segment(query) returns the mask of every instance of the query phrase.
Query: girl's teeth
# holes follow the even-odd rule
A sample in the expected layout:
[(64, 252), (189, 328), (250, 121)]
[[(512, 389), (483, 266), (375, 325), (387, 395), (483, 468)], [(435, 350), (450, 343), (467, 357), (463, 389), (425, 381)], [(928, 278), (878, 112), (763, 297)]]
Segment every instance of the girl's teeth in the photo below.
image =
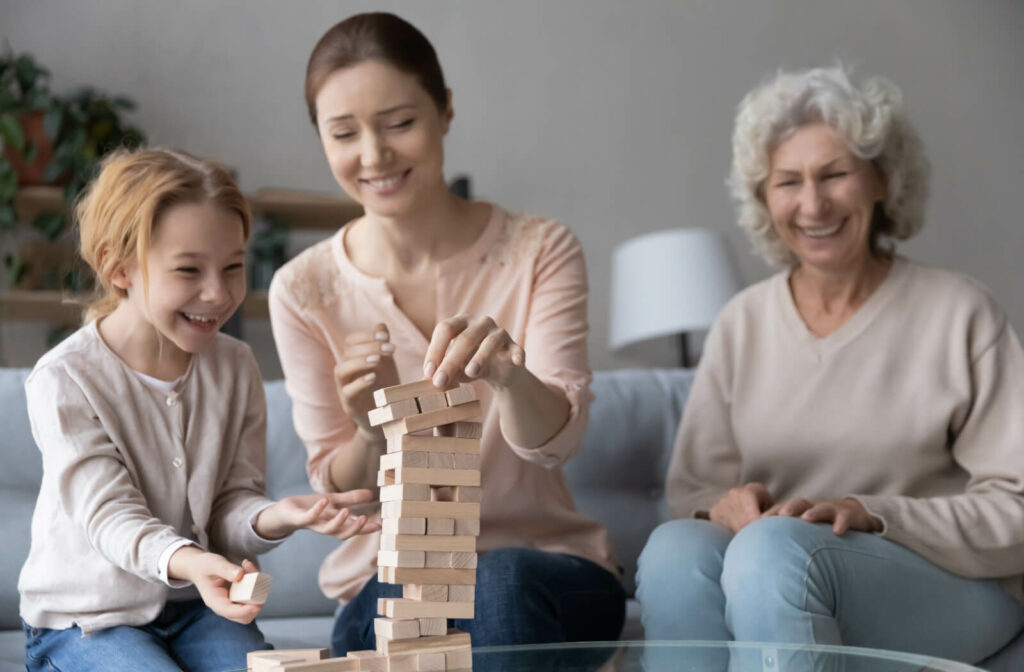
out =
[(206, 317), (184, 313), (187, 318), (193, 321), (204, 323), (211, 323), (216, 322), (216, 318), (210, 317)]
[(393, 177), (378, 179), (368, 180), (368, 182), (372, 187), (380, 189), (393, 187), (401, 180), (401, 176), (395, 176)]
[(815, 238), (825, 237), (835, 234), (840, 228), (842, 224), (836, 224), (835, 226), (824, 229), (804, 229), (803, 231), (807, 236)]

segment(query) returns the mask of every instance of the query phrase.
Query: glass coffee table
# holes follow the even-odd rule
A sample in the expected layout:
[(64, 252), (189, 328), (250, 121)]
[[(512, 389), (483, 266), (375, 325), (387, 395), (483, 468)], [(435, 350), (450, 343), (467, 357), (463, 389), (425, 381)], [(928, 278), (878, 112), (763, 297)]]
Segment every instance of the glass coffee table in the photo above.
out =
[(848, 647), (721, 642), (617, 641), (473, 648), (473, 672), (985, 672), (979, 668), (932, 657), (878, 650)]

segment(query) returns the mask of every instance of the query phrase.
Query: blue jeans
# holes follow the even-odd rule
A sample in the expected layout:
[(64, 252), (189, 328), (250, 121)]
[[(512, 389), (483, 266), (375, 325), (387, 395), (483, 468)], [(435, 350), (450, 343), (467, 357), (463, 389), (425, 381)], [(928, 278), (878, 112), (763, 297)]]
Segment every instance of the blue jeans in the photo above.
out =
[(724, 640), (858, 646), (915, 653), (974, 663), (999, 650), (1024, 628), (1024, 608), (993, 580), (973, 580), (951, 574), (904, 547), (875, 535), (857, 532), (836, 536), (828, 525), (808, 523), (799, 519), (776, 517), (753, 522), (734, 536), (726, 528), (703, 520), (677, 520), (662, 524), (652, 534), (638, 562), (637, 592), (647, 639)]
[[(625, 592), (616, 577), (600, 566), (579, 557), (522, 548), (502, 548), (479, 555), (473, 619), (454, 619), (448, 625), (470, 634), (474, 647), (481, 646), (576, 641), (616, 640), (621, 632), (625, 615)], [(338, 656), (354, 650), (374, 649), (376, 645), (373, 622), (377, 614), (377, 597), (402, 597), (402, 585), (379, 584), (374, 576), (355, 598), (342, 608), (336, 619), (332, 636), (332, 654)]]
[(35, 628), (23, 622), (26, 638), (25, 668), (30, 672), (66, 672), (102, 670), (106, 672), (220, 672), (246, 668), (246, 652), (271, 648), (255, 624), (242, 625), (217, 615), (200, 600), (169, 602), (155, 620), (143, 626), (118, 626), (105, 629), (84, 637), (78, 627), (59, 630)]

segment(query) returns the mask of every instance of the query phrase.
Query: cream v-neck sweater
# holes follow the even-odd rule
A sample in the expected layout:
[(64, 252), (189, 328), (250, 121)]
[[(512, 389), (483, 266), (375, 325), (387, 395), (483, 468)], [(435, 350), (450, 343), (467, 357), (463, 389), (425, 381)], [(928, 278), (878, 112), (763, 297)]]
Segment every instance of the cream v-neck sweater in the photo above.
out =
[(811, 334), (798, 314), (784, 272), (743, 291), (726, 306), (711, 331), (677, 437), (667, 481), (668, 498), (675, 515), (686, 518), (709, 508), (731, 487), (753, 481), (763, 483), (777, 502), (796, 496), (817, 500), (855, 496), (886, 525), (882, 535), (911, 549), (949, 571), (966, 577), (1007, 578), (1006, 587), (1020, 599), (1024, 559), (1024, 352), (1003, 311), (983, 287), (963, 275), (917, 265), (898, 257), (884, 282), (848, 322), (824, 339)]

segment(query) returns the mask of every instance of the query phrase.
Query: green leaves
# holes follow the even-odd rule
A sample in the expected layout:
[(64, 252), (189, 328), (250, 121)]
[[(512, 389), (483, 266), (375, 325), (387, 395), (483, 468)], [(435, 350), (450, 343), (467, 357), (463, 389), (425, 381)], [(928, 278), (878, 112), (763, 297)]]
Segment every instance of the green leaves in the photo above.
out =
[(32, 224), (34, 228), (41, 232), (48, 240), (55, 240), (63, 231), (66, 219), (62, 213), (45, 213), (37, 216)]
[(24, 148), (25, 141), (19, 118), (13, 111), (0, 115), (0, 137), (4, 139), (4, 144), (13, 147), (20, 153)]

